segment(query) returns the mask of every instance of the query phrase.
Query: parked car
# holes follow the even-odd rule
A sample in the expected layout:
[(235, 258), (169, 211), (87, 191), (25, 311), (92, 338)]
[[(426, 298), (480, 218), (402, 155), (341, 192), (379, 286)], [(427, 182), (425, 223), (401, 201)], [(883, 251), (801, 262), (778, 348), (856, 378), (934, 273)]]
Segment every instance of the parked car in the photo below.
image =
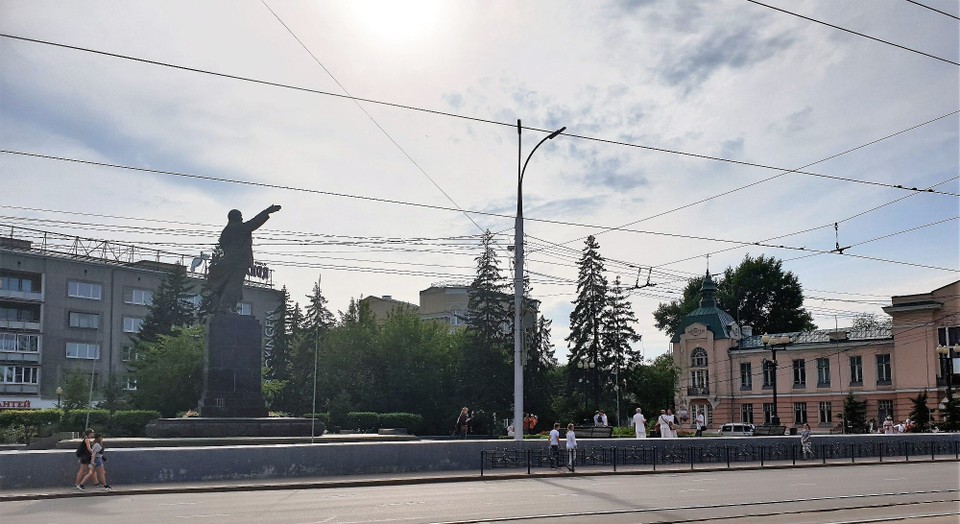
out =
[(721, 436), (751, 436), (754, 434), (755, 426), (754, 424), (746, 423), (728, 423), (721, 426), (720, 431)]

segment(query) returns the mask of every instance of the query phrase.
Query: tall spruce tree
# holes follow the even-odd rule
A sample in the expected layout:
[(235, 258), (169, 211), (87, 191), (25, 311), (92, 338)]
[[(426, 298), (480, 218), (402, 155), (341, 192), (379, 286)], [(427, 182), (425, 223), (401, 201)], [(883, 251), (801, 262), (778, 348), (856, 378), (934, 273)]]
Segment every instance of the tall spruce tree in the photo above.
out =
[(327, 299), (323, 296), (319, 280), (308, 297), (308, 303), (305, 312), (301, 312), (299, 306), (295, 307), (291, 324), (295, 325), (293, 340), (293, 351), (291, 355), (291, 372), (285, 393), (285, 399), (288, 404), (286, 410), (296, 414), (304, 414), (314, 410), (314, 396), (315, 372), (320, 360), (326, 361), (327, 345), (327, 334), (335, 327), (336, 321), (334, 315), (327, 307)]
[[(626, 288), (622, 286), (618, 275), (609, 291), (607, 308), (604, 315), (603, 324), (604, 330), (603, 335), (604, 345), (613, 358), (612, 371), (603, 383), (608, 384), (615, 395), (618, 388), (622, 390), (624, 386), (624, 371), (634, 365), (639, 364), (642, 360), (641, 352), (633, 345), (641, 340), (641, 335), (636, 332), (637, 318), (626, 295)], [(620, 420), (620, 413), (617, 413), (617, 420)]]
[(510, 298), (505, 292), (507, 286), (501, 275), (498, 258), (492, 244), (493, 236), (489, 229), (481, 237), (482, 252), (476, 259), (476, 275), (469, 288), (467, 328), (468, 340), (463, 358), (464, 370), (463, 379), (466, 400), (474, 405), (494, 409), (508, 407), (511, 390), (511, 346), (503, 328), (512, 325), (509, 306)]
[(152, 301), (140, 330), (134, 339), (135, 344), (149, 343), (158, 341), (160, 336), (173, 334), (175, 329), (194, 325), (197, 320), (197, 308), (190, 299), (193, 286), (186, 274), (185, 267), (177, 264), (172, 271), (165, 273), (152, 297)]
[[(570, 353), (571, 376), (589, 382), (591, 394), (588, 398), (595, 410), (600, 408), (601, 376), (609, 375), (614, 359), (609, 347), (604, 347), (604, 316), (607, 309), (608, 295), (608, 282), (604, 274), (604, 259), (599, 253), (599, 245), (592, 235), (586, 239), (581, 258), (578, 263), (577, 298), (573, 301), (574, 309), (570, 315), (570, 333), (566, 339)], [(586, 364), (583, 368), (573, 368), (579, 363)]]

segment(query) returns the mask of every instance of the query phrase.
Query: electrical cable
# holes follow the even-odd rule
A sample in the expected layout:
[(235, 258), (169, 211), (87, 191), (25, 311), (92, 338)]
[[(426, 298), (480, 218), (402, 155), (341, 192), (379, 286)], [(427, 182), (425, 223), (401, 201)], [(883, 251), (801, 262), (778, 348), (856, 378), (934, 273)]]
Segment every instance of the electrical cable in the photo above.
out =
[(927, 9), (941, 14), (960, 21), (960, 17), (944, 11), (939, 10), (927, 5), (921, 3), (914, 0), (905, 0), (908, 2)]
[[(7, 38), (19, 41), (58, 47), (142, 63), (258, 84), (329, 96), (414, 111), (506, 127), (514, 128), (516, 124), (469, 116), (403, 104), (352, 96), (271, 81), (217, 72), (109, 52), (4, 33), (0, 33), (0, 38)], [(835, 180), (890, 188), (909, 191), (921, 191), (915, 187), (911, 188), (905, 186), (797, 170), (792, 170), (768, 165), (658, 147), (637, 144), (565, 132), (562, 136), (613, 145), (638, 148), (646, 150), (765, 169), (783, 171)], [(522, 129), (549, 134), (554, 131), (523, 125)], [(960, 194), (928, 191), (959, 198)]]
[(908, 51), (931, 58), (954, 65), (960, 66), (960, 63), (951, 60), (910, 48), (885, 40), (825, 22), (801, 15), (797, 13), (789, 11), (762, 3), (756, 0), (746, 0), (750, 2), (777, 11), (846, 32), (871, 40), (882, 43)]

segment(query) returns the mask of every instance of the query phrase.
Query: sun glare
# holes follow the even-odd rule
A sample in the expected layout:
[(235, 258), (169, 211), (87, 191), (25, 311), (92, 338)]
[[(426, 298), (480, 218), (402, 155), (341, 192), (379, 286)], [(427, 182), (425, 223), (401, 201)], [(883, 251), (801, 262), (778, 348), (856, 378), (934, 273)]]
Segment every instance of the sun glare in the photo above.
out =
[(351, 9), (359, 27), (372, 38), (378, 38), (390, 43), (410, 42), (428, 39), (436, 29), (443, 17), (441, 16), (447, 5), (443, 0), (365, 0), (351, 3)]

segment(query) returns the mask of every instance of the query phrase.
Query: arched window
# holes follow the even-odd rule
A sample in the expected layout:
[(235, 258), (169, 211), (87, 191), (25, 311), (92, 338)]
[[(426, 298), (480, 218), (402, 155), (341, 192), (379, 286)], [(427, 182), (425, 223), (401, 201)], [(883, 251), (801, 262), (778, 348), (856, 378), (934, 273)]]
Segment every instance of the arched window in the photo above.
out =
[(696, 347), (693, 351), (691, 355), (691, 367), (706, 367), (708, 364), (708, 357), (707, 353), (705, 349), (700, 347)]

